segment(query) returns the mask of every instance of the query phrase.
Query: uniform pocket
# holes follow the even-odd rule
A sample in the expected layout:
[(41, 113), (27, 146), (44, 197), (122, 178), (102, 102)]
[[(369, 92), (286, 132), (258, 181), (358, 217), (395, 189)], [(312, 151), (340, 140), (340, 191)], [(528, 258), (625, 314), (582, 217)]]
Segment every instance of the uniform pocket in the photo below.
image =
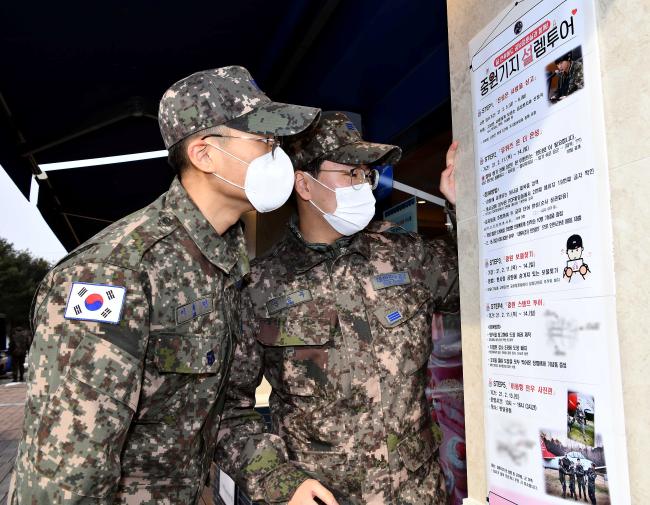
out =
[(397, 446), (397, 450), (404, 465), (409, 471), (414, 472), (430, 459), (436, 449), (430, 427), (426, 426), (423, 430), (400, 441)]
[(331, 387), (327, 376), (328, 372), (329, 349), (332, 345), (331, 320), (319, 312), (312, 301), (285, 310), (275, 318), (263, 318), (258, 321), (259, 332), (256, 339), (265, 347), (265, 365), (269, 380), (275, 389), (297, 396), (325, 396)]
[(211, 374), (218, 373), (223, 366), (224, 355), (222, 356), (223, 338), (179, 334), (171, 333), (158, 333), (152, 336), (154, 351), (153, 361), (159, 372), (165, 373), (188, 374)]
[(120, 480), (120, 451), (127, 433), (137, 400), (140, 381), (140, 364), (137, 360), (113, 345), (88, 334), (71, 355), (68, 373), (50, 399), (39, 420), (37, 442), (33, 456), (34, 465), (42, 474), (83, 496), (104, 497), (112, 491)]
[(376, 345), (388, 350), (395, 356), (399, 358), (399, 369), (403, 375), (410, 375), (419, 370), (425, 365), (432, 350), (431, 329), (431, 321), (432, 315), (429, 311), (431, 296), (430, 290), (419, 283), (386, 289), (380, 291), (377, 298), (373, 300), (371, 310), (375, 320), (375, 331), (381, 333), (375, 339)]
[(296, 451), (294, 462), (307, 472), (314, 474), (334, 475), (341, 471), (341, 467), (345, 466), (348, 462), (348, 458), (347, 454), (343, 452), (323, 451)]

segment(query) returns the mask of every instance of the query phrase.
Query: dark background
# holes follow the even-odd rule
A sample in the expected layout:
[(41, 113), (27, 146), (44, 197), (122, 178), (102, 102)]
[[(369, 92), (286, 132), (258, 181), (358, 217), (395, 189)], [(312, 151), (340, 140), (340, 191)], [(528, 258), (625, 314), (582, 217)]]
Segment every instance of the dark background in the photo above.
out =
[[(3, 26), (0, 37), (0, 163), (26, 196), (39, 164), (165, 149), (157, 125), (157, 102), (169, 85), (194, 71), (234, 64), (246, 66), (264, 91), (274, 100), (355, 112), (362, 116), (364, 137), (373, 141), (399, 143), (406, 153), (395, 171), (395, 179), (435, 195), (445, 151), (451, 139), (446, 8), (444, 0), (267, 1), (203, 2), (188, 0), (181, 2), (1, 2), (0, 15)], [(111, 222), (149, 203), (167, 189), (173, 175), (164, 158), (152, 160), (49, 172), (46, 180), (40, 180), (39, 209), (66, 249), (72, 249)], [(420, 231), (438, 234), (443, 228), (444, 218), (440, 207), (429, 204), (419, 206)], [(410, 195), (394, 191), (384, 207), (402, 201)]]

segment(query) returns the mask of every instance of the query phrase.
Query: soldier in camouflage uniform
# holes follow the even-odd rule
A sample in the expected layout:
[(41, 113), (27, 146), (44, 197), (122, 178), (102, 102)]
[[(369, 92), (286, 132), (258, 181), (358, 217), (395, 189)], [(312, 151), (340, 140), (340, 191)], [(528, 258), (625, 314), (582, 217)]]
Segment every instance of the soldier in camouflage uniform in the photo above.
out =
[(584, 87), (584, 78), (583, 63), (579, 61), (572, 61), (572, 52), (568, 52), (554, 61), (557, 67), (558, 81), (558, 85), (556, 90), (551, 98), (552, 101), (562, 100), (574, 92)]
[[(217, 461), (254, 500), (270, 503), (315, 503), (310, 499), (299, 502), (293, 492), (304, 479), (315, 478), (333, 492), (340, 504), (386, 504), (425, 505), (446, 503), (445, 483), (437, 458), (440, 428), (433, 424), (425, 395), (427, 361), (432, 350), (431, 327), (433, 311), (457, 313), (459, 304), (456, 250), (444, 241), (428, 242), (416, 234), (389, 233), (392, 223), (379, 222), (347, 236), (326, 222), (318, 207), (331, 216), (340, 205), (338, 190), (363, 192), (363, 182), (372, 179), (368, 165), (397, 162), (401, 154), (399, 147), (365, 142), (343, 113), (323, 113), (320, 124), (287, 147), (297, 171), (295, 189), (300, 221), (291, 222), (287, 235), (269, 254), (251, 263), (251, 281), (244, 292), (246, 314), (243, 339), (234, 352), (241, 365), (232, 371), (217, 451)], [(274, 433), (265, 435), (262, 420), (254, 411), (255, 392), (263, 373), (273, 387), (270, 402)], [(442, 190), (455, 203), (454, 160), (457, 143), (448, 152), (448, 167), (443, 173)], [(319, 182), (335, 189), (337, 203), (327, 199), (329, 192)], [(374, 199), (366, 222), (358, 224), (362, 229), (374, 214)]]
[[(246, 192), (211, 175), (218, 172), (227, 181), (244, 181), (247, 163), (270, 152), (266, 135), (286, 135), (301, 131), (316, 119), (320, 110), (270, 102), (243, 67), (227, 67), (194, 74), (174, 84), (162, 98), (159, 111), (160, 128), (174, 168), (180, 173), (167, 192), (147, 207), (109, 226), (63, 259), (45, 278), (37, 292), (32, 317), (35, 336), (29, 363), (29, 380), (23, 434), (19, 447), (9, 495), (9, 504), (197, 504), (212, 461), (224, 399), (224, 388), (240, 324), (240, 285), (249, 268), (239, 216), (252, 208)], [(207, 139), (216, 129), (239, 139)]]
[(586, 472), (579, 458), (576, 464), (576, 481), (578, 489), (578, 499), (584, 499), (584, 501), (587, 501), (587, 495), (585, 485), (585, 476)]
[(566, 479), (567, 471), (571, 464), (570, 460), (566, 455), (559, 461), (558, 470), (559, 474), (559, 478), (562, 488), (562, 497), (565, 498), (566, 496), (566, 486), (567, 484)]
[(9, 353), (11, 357), (13, 382), (17, 382), (19, 379), (22, 383), (24, 380), (24, 366), (27, 353), (31, 344), (31, 336), (28, 329), (21, 327), (23, 326), (18, 326), (10, 333)]
[(593, 462), (591, 466), (587, 471), (586, 476), (587, 480), (587, 484), (589, 499), (592, 505), (596, 505), (597, 502), (596, 497), (596, 489), (595, 484), (597, 476), (596, 468)]
[(576, 468), (574, 463), (571, 463), (566, 472), (569, 477), (569, 497), (575, 500), (577, 497), (575, 489), (576, 477)]
[(586, 424), (586, 416), (585, 411), (579, 402), (577, 402), (576, 410), (574, 418), (578, 424), (581, 431), (582, 437), (585, 442), (587, 441), (585, 430)]

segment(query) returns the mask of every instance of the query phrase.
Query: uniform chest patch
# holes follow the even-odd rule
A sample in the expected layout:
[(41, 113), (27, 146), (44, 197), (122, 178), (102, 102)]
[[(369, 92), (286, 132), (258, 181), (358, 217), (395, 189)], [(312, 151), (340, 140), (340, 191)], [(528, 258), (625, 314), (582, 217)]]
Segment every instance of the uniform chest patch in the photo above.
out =
[(401, 272), (392, 272), (375, 275), (372, 279), (372, 283), (373, 287), (376, 291), (379, 290), (394, 286), (407, 285), (411, 283), (411, 279), (408, 271), (403, 271)]
[(292, 293), (268, 300), (266, 305), (269, 316), (286, 308), (310, 301), (313, 299), (309, 289), (302, 290), (299, 290)]
[(387, 321), (391, 324), (395, 324), (397, 322), (402, 319), (403, 316), (399, 310), (395, 310), (390, 312), (385, 316)]
[(93, 284), (78, 282), (73, 282), (71, 290), (66, 307), (64, 317), (67, 319), (103, 322), (113, 324), (117, 324), (120, 322), (126, 294), (126, 288), (121, 286), (98, 284)]
[(199, 299), (187, 304), (181, 306), (176, 309), (176, 324), (179, 325), (198, 317), (204, 315), (213, 311), (214, 309), (213, 299), (210, 297), (204, 297), (206, 298)]

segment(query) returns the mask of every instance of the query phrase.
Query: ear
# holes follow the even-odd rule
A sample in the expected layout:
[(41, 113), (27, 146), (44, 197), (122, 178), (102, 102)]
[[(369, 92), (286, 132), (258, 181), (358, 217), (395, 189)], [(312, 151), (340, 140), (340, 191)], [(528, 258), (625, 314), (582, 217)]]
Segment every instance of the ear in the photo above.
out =
[(186, 148), (187, 156), (193, 166), (199, 170), (206, 173), (211, 173), (215, 171), (217, 159), (214, 159), (217, 154), (219, 154), (217, 150), (210, 147), (205, 141), (200, 138), (196, 138), (187, 143)]
[(300, 198), (305, 201), (308, 201), (312, 199), (311, 183), (312, 183), (311, 179), (305, 172), (301, 171), (295, 171), (295, 181), (294, 185), (295, 191)]

